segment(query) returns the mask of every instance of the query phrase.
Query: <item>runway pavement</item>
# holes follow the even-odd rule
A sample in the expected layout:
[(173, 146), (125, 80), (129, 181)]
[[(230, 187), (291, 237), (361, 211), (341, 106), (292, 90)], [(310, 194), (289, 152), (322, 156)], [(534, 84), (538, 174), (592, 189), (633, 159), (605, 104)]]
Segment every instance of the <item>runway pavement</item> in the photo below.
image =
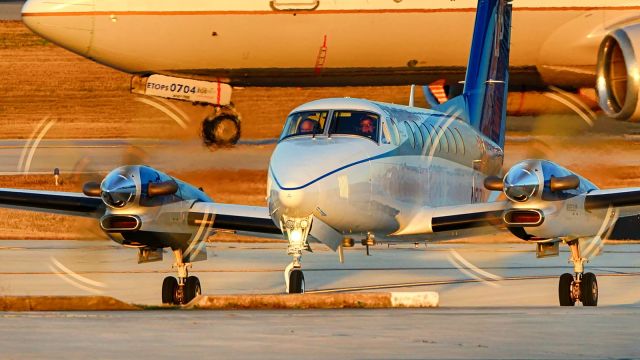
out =
[(395, 310), (348, 310), (238, 311), (179, 311), (84, 313), (0, 313), (0, 357), (10, 359), (48, 358), (173, 359), (177, 357), (225, 359), (280, 359), (284, 358), (307, 359), (631, 359), (640, 357), (640, 348), (637, 344), (640, 331), (637, 321), (640, 315), (640, 306), (597, 308), (480, 308)]
[[(637, 342), (640, 331), (637, 320), (640, 316), (640, 245), (608, 245), (604, 254), (588, 264), (588, 270), (597, 273), (600, 290), (600, 307), (560, 308), (557, 304), (557, 276), (570, 269), (565, 251), (557, 258), (536, 259), (531, 244), (430, 244), (426, 247), (422, 244), (416, 248), (412, 245), (376, 246), (368, 258), (359, 247), (345, 252), (346, 264), (339, 264), (336, 254), (318, 246), (303, 258), (307, 290), (320, 291), (439, 291), (440, 309), (344, 310), (194, 311), (0, 313), (0, 347), (3, 358), (173, 358), (178, 354), (195, 358), (288, 358), (411, 359), (433, 358), (508, 359), (639, 358), (640, 352)], [(72, 295), (103, 294), (139, 304), (159, 304), (161, 279), (172, 272), (170, 254), (166, 254), (163, 262), (137, 265), (135, 251), (104, 241), (0, 241), (0, 295)], [(283, 290), (282, 268), (290, 261), (283, 244), (214, 243), (208, 246), (209, 261), (195, 263), (191, 273), (200, 277), (205, 294), (279, 293)]]
[[(307, 292), (348, 291), (436, 291), (440, 292), (440, 305), (444, 307), (471, 306), (557, 306), (557, 279), (562, 272), (572, 272), (566, 251), (556, 258), (536, 259), (533, 244), (431, 244), (425, 249), (424, 244), (415, 249), (413, 245), (377, 246), (372, 248), (372, 256), (367, 257), (361, 247), (345, 251), (345, 264), (339, 264), (338, 255), (317, 244), (313, 253), (303, 256)], [(127, 302), (152, 305), (160, 303), (160, 291), (163, 277), (174, 274), (172, 268), (172, 253), (165, 253), (164, 262), (137, 264), (137, 251), (105, 241), (0, 241), (0, 295), (108, 295)], [(292, 260), (286, 254), (286, 244), (255, 244), (215, 243), (208, 246), (209, 260), (192, 264), (191, 274), (199, 277), (205, 294), (279, 293), (284, 291), (283, 269)], [(600, 290), (600, 305), (640, 304), (640, 245), (607, 246), (603, 255), (592, 260), (586, 269), (597, 274)]]

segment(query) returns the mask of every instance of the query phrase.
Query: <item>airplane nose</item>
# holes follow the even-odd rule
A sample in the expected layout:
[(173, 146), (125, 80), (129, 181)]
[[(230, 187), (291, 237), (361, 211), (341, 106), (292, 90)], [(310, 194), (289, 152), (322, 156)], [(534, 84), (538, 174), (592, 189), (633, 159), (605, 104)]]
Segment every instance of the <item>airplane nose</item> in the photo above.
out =
[(285, 215), (293, 217), (305, 217), (314, 212), (318, 202), (317, 193), (316, 189), (313, 186), (302, 189), (291, 190), (279, 189), (277, 194), (279, 202), (279, 207)]
[(92, 34), (94, 25), (93, 13), (94, 7), (94, 0), (76, 0), (72, 1), (56, 0), (27, 0), (22, 9), (22, 21), (29, 29), (38, 35), (64, 48), (76, 53), (84, 56), (88, 55), (91, 45)]

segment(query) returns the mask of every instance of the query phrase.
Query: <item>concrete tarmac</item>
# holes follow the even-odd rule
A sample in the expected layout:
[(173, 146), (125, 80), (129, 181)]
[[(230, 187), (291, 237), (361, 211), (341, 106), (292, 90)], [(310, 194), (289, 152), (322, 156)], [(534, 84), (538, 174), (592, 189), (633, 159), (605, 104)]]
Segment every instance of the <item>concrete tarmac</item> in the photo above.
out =
[[(439, 291), (440, 309), (211, 311), (75, 312), (0, 313), (0, 358), (172, 358), (176, 356), (253, 359), (277, 358), (414, 359), (434, 358), (507, 359), (562, 359), (639, 358), (640, 352), (638, 345), (640, 308), (640, 245), (612, 245), (605, 247), (605, 253), (588, 263), (588, 270), (598, 274), (600, 306), (596, 308), (560, 308), (557, 304), (557, 281), (560, 274), (570, 270), (567, 251), (554, 258), (536, 259), (532, 244), (444, 244), (373, 246), (371, 256), (366, 256), (361, 246), (345, 252), (346, 264), (340, 264), (336, 254), (316, 244), (313, 254), (305, 254), (303, 264), (308, 292), (345, 291)], [(172, 273), (170, 252), (162, 262), (137, 265), (135, 251), (107, 241), (0, 241), (0, 295), (77, 295), (102, 294), (139, 304), (159, 304), (162, 279)], [(200, 277), (204, 294), (278, 293), (283, 291), (282, 269), (290, 260), (286, 253), (286, 244), (213, 243), (208, 246), (209, 261), (195, 263), (191, 273)]]
[[(444, 307), (495, 306), (557, 306), (557, 278), (564, 272), (573, 272), (567, 261), (570, 253), (562, 252), (559, 257), (536, 259), (533, 244), (442, 244), (415, 247), (411, 245), (379, 245), (372, 248), (372, 256), (366, 256), (361, 246), (345, 251), (345, 264), (339, 263), (337, 254), (319, 245), (312, 245), (315, 253), (307, 253), (302, 257), (307, 292), (356, 291), (436, 291), (440, 292), (440, 305)], [(113, 242), (103, 241), (0, 241), (0, 295), (107, 295), (135, 304), (158, 305), (161, 301), (160, 291), (163, 277), (176, 274), (171, 266), (174, 261), (171, 252), (166, 252), (162, 262), (137, 264), (137, 250), (124, 248)], [(208, 246), (208, 260), (194, 263), (190, 273), (200, 278), (204, 294), (270, 294), (284, 292), (283, 268), (291, 261), (284, 243), (264, 244), (215, 243)], [(640, 304), (640, 245), (612, 245), (605, 247), (604, 253), (587, 264), (587, 270), (597, 274), (600, 291), (600, 306)]]
[(544, 307), (539, 308), (466, 308), (364, 310), (214, 311), (183, 311), (51, 313), (0, 313), (0, 357), (7, 359), (45, 358), (50, 359), (88, 358), (95, 359), (173, 359), (177, 358), (248, 359), (547, 359), (630, 359), (640, 358), (640, 348), (637, 343), (640, 333), (640, 306), (577, 308)]

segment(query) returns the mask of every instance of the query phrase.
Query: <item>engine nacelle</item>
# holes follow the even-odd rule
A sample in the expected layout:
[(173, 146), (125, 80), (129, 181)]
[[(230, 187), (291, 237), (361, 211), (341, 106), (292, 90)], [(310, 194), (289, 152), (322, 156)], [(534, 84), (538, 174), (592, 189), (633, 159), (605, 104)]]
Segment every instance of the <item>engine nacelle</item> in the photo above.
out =
[[(542, 241), (562, 237), (578, 237), (594, 235), (600, 227), (604, 211), (586, 211), (585, 206), (585, 194), (598, 188), (584, 178), (550, 161), (544, 160), (525, 160), (511, 167), (503, 179), (501, 189), (511, 202), (511, 206), (503, 212), (503, 222), (513, 234), (525, 240)], [(496, 190), (500, 187), (496, 179), (489, 179), (484, 183), (489, 189)]]
[(640, 70), (638, 66), (638, 58), (640, 54), (640, 23), (615, 30), (604, 38), (599, 48), (596, 77), (596, 89), (599, 105), (608, 116), (616, 119), (636, 121), (640, 120), (640, 104), (639, 99), (640, 77)]

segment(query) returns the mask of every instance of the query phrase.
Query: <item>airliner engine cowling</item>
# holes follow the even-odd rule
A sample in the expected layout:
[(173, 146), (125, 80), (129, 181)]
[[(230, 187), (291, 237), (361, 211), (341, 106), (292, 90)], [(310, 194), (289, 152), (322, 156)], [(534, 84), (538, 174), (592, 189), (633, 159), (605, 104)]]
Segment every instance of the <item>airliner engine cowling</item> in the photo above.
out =
[(640, 121), (640, 103), (639, 99), (640, 77), (639, 59), (640, 53), (640, 23), (614, 30), (604, 38), (599, 48), (596, 77), (596, 89), (599, 105), (608, 116), (614, 118), (622, 120)]

